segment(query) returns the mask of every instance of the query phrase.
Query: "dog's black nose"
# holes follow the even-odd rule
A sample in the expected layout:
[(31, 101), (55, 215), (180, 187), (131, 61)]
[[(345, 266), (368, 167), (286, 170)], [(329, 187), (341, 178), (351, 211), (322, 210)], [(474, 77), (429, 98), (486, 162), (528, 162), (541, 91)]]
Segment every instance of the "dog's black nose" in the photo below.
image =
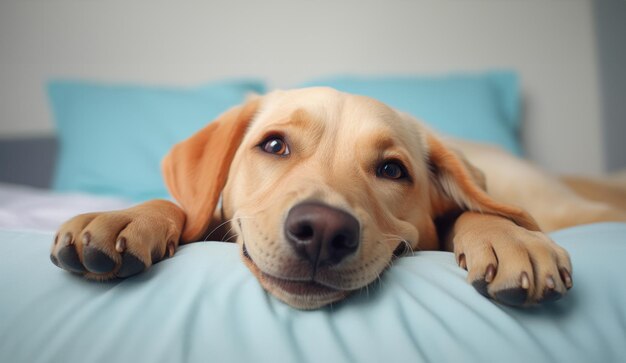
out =
[(358, 249), (360, 238), (360, 228), (358, 220), (348, 213), (321, 203), (305, 202), (292, 207), (288, 214), (284, 228), (285, 236), (300, 256), (310, 261), (316, 266), (332, 265), (337, 264), (346, 257), (354, 253)]

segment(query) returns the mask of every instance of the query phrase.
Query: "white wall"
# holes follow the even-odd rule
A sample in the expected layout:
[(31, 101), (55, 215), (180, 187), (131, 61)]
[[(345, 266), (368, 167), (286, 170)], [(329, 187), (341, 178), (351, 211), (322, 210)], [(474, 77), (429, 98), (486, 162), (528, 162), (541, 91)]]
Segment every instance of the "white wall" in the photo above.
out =
[(610, 171), (626, 169), (626, 114), (626, 1), (620, 0), (594, 0), (593, 4), (596, 35), (599, 51), (599, 75), (601, 87), (600, 91), (604, 118), (604, 147), (606, 159), (605, 164)]
[(308, 78), (331, 73), (421, 73), (457, 70), (479, 70), (493, 67), (517, 69), (521, 75), (526, 99), (525, 142), (530, 158), (555, 171), (595, 173), (603, 171), (597, 72), (590, 0), (324, 0), (206, 1), (108, 0), (1, 0), (0, 5), (0, 135), (52, 132), (52, 125), (41, 83), (52, 77), (80, 77), (104, 80), (175, 84), (193, 84), (226, 77), (251, 75), (268, 79), (273, 86), (288, 87)]

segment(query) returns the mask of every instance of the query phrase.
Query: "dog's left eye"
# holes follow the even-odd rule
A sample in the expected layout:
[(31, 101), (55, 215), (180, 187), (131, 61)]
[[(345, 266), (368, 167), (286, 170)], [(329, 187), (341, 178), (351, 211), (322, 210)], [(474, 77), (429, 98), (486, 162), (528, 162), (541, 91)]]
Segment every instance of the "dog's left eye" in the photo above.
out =
[(406, 179), (409, 176), (405, 168), (400, 162), (396, 161), (386, 161), (381, 163), (377, 170), (377, 176), (379, 177), (396, 180)]
[(268, 153), (280, 156), (285, 156), (289, 155), (290, 151), (288, 146), (286, 142), (279, 136), (272, 136), (261, 143), (259, 146), (262, 150)]

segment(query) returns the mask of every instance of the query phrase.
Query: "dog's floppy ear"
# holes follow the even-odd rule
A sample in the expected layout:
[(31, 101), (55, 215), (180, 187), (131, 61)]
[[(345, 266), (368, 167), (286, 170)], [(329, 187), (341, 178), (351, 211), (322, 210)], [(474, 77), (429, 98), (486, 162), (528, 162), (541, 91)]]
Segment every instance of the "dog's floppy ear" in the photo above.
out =
[(210, 223), (226, 181), (231, 163), (248, 126), (258, 108), (260, 97), (249, 100), (245, 105), (235, 107), (227, 111), (205, 127), (189, 138), (175, 145), (163, 160), (162, 167), (166, 184), (170, 192), (186, 213), (186, 223), (181, 237), (183, 242), (190, 242), (202, 237)]
[(484, 176), (481, 171), (473, 166), (460, 154), (445, 146), (441, 140), (431, 132), (427, 132), (426, 140), (428, 145), (428, 160), (431, 171), (431, 201), (434, 216), (442, 216), (455, 210), (483, 212), (482, 213), (499, 215), (511, 220), (520, 226), (530, 230), (536, 231), (540, 230), (536, 221), (526, 212), (522, 209), (514, 206), (500, 203), (491, 198), (485, 191), (486, 187)]

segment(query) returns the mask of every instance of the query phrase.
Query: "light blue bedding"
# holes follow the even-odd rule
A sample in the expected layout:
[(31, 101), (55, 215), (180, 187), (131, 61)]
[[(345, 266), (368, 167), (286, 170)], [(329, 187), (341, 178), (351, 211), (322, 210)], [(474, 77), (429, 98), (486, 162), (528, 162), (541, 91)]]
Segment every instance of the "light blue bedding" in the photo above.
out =
[(196, 243), (182, 247), (175, 256), (156, 265), (148, 272), (129, 279), (107, 283), (90, 282), (59, 269), (50, 263), (48, 255), (52, 234), (0, 231), (0, 362), (346, 362), (617, 362), (626, 360), (626, 285), (623, 272), (626, 259), (626, 224), (606, 223), (573, 228), (553, 233), (553, 238), (570, 251), (574, 267), (574, 287), (564, 299), (544, 306), (524, 310), (500, 306), (482, 297), (464, 280), (466, 272), (456, 266), (452, 254), (443, 252), (421, 252), (399, 259), (378, 283), (327, 309), (309, 312), (295, 310), (267, 295), (240, 261), (235, 245), (223, 243)]
[(246, 96), (252, 93), (265, 93), (264, 82), (253, 79), (214, 81), (194, 87), (182, 87), (127, 84), (110, 84), (91, 81), (57, 80), (48, 83), (47, 88), (59, 143), (59, 152), (53, 185), (56, 191), (70, 191), (121, 197), (136, 201), (143, 201), (156, 198), (167, 198), (168, 194), (161, 173), (160, 162), (173, 145), (192, 135), (227, 109), (243, 102)]

